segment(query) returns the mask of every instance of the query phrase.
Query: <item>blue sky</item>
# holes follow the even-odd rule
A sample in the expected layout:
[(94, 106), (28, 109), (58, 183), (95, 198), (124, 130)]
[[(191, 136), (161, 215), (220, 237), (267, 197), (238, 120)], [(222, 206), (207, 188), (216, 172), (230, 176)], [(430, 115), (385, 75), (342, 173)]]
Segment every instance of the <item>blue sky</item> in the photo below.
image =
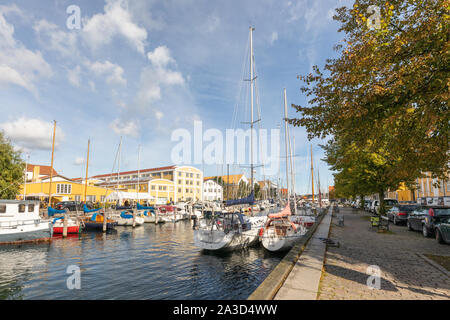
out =
[[(304, 104), (305, 98), (299, 90), (301, 84), (296, 75), (309, 73), (313, 64), (323, 66), (325, 59), (336, 56), (333, 47), (344, 35), (337, 33), (338, 24), (332, 20), (333, 8), (351, 5), (352, 1), (324, 0), (281, 1), (277, 0), (206, 1), (202, 0), (114, 1), (0, 1), (0, 110), (3, 116), (0, 125), (16, 146), (29, 154), (30, 163), (50, 164), (52, 121), (57, 120), (57, 145), (53, 167), (68, 178), (84, 176), (87, 139), (91, 139), (89, 170), (91, 175), (111, 172), (120, 136), (123, 140), (121, 170), (137, 169), (138, 145), (142, 147), (140, 168), (172, 165), (170, 154), (175, 142), (171, 141), (171, 132), (179, 127), (193, 131), (193, 120), (202, 120), (204, 130), (214, 128), (224, 131), (232, 126), (233, 111), (237, 105), (242, 121), (249, 116), (240, 92), (244, 86), (242, 71), (251, 24), (254, 28), (254, 49), (257, 72), (258, 95), (263, 128), (276, 128), (283, 115), (283, 88), (287, 89), (287, 103)], [(319, 160), (323, 154), (318, 140), (308, 141), (303, 128), (293, 128), (296, 144), (296, 190), (301, 193), (311, 190), (309, 167), (309, 148), (312, 143), (316, 166), (319, 170), (323, 189), (334, 180), (325, 163)], [(66, 11), (70, 5), (79, 6), (81, 15), (80, 29), (67, 29), (66, 22), (70, 15)], [(222, 165), (200, 166), (207, 175), (222, 174)], [(233, 166), (232, 173), (247, 170)], [(296, 111), (289, 107), (289, 115), (293, 116)]]

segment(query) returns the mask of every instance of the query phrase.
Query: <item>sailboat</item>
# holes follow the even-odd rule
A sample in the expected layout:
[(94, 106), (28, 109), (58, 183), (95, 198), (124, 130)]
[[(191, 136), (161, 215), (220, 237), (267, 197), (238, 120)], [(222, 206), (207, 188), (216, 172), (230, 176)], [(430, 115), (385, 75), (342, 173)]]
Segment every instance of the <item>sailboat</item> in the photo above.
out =
[[(239, 249), (254, 245), (259, 242), (258, 230), (263, 226), (267, 217), (248, 217), (241, 212), (237, 212), (234, 210), (225, 210), (218, 212), (213, 211), (209, 219), (202, 219), (197, 227), (194, 231), (194, 244), (198, 247), (207, 250), (217, 251), (218, 250), (232, 250)], [(251, 159), (250, 163), (251, 177), (250, 182), (252, 191), (248, 197), (241, 199), (226, 201), (225, 205), (228, 206), (248, 204), (254, 206), (254, 183), (253, 174), (254, 170), (253, 159), (253, 128), (255, 123), (259, 121), (254, 121), (253, 116), (253, 93), (255, 76), (254, 75), (253, 35), (254, 28), (250, 27), (250, 77), (248, 81), (250, 81), (250, 87), (251, 121), (249, 122), (251, 130), (250, 139), (250, 151)]]
[[(289, 173), (288, 154), (289, 132), (288, 133), (287, 114), (286, 89), (284, 89), (285, 138), (286, 162), (286, 179), (288, 195), (287, 196), (287, 203), (281, 212), (269, 214), (268, 219), (264, 227), (260, 231), (261, 242), (264, 248), (272, 252), (284, 251), (290, 249), (298, 239), (306, 233), (306, 229), (301, 225), (296, 225), (291, 219), (291, 210), (290, 201), (291, 195), (289, 192)], [(295, 200), (295, 193), (294, 195), (294, 202)], [(291, 165), (291, 171), (292, 169), (292, 163)]]

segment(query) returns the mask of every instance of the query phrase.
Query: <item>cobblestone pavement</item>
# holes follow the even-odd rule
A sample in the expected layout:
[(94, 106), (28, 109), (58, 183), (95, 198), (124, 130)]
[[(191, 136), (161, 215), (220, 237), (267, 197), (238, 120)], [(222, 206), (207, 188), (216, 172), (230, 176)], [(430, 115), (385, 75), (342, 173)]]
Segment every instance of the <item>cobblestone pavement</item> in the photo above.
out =
[[(434, 238), (424, 238), (420, 232), (408, 231), (405, 226), (397, 226), (390, 224), (390, 233), (378, 233), (370, 228), (370, 214), (348, 208), (340, 208), (340, 214), (344, 214), (344, 226), (338, 226), (337, 218), (333, 217), (329, 238), (339, 241), (339, 247), (328, 246), (326, 254), (322, 278), (319, 288), (318, 299), (381, 299), (385, 300), (408, 299), (419, 300), (432, 299), (450, 299), (450, 278), (441, 271), (428, 263), (417, 254), (432, 254), (450, 256), (450, 245), (438, 244)], [(371, 265), (379, 266), (381, 273), (381, 284), (380, 289), (370, 289), (367, 285), (367, 281), (370, 276), (367, 272), (367, 268)]]

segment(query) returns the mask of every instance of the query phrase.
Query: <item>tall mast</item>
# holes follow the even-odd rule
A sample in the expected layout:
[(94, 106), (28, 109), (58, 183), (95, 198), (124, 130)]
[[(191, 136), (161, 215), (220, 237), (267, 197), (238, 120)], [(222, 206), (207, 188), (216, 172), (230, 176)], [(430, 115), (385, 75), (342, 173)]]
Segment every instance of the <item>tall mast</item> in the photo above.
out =
[(314, 181), (313, 164), (313, 159), (312, 148), (312, 144), (311, 146), (311, 171), (312, 187), (312, 200), (314, 203)]
[(53, 138), (52, 143), (52, 148), (51, 167), (50, 174), (49, 193), (49, 197), (48, 206), (51, 206), (51, 201), (52, 195), (51, 191), (52, 185), (53, 172), (54, 154), (55, 137), (56, 129), (56, 120), (54, 120)]
[(250, 151), (251, 155), (251, 162), (250, 166), (251, 172), (251, 190), (252, 194), (254, 192), (253, 167), (253, 127), (254, 123), (253, 108), (253, 83), (254, 79), (253, 75), (254, 71), (253, 60), (253, 40), (252, 33), (254, 29), (255, 28), (249, 27), (250, 31), (250, 88), (251, 110), (251, 124), (250, 122), (251, 130), (251, 135), (250, 139), (251, 149)]
[(287, 113), (288, 115), (287, 108), (286, 90), (284, 87), (284, 111), (285, 131), (285, 143), (286, 163), (286, 176), (287, 192), (288, 202), (289, 200), (289, 167), (288, 148), (288, 128), (287, 119), (288, 121)]
[(26, 157), (26, 164), (25, 168), (24, 185), (24, 189), (23, 200), (26, 200), (26, 191), (27, 175), (27, 167), (29, 158), (29, 154), (27, 152)]
[(318, 167), (318, 182), (319, 196), (318, 194), (319, 198), (319, 206), (322, 207), (321, 198), (321, 194), (320, 179), (320, 172)]
[(119, 189), (119, 180), (120, 164), (121, 151), (122, 137), (120, 137), (120, 140), (118, 152), (118, 162), (117, 179), (117, 185), (116, 183), (117, 187), (115, 188), (117, 188), (117, 192), (120, 192), (118, 191)]
[(87, 202), (87, 193), (88, 177), (88, 173), (89, 157), (90, 139), (88, 139), (87, 159), (86, 160), (86, 173), (85, 186), (84, 197), (84, 201)]
[(140, 183), (140, 153), (141, 147), (139, 144), (138, 149), (138, 179), (137, 196), (137, 202), (139, 202)]

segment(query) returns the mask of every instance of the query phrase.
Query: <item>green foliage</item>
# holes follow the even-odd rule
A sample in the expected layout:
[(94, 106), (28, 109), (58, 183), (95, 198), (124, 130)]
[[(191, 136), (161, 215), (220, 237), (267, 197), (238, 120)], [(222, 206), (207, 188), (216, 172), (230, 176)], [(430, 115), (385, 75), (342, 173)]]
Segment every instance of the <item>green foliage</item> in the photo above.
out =
[(23, 182), (25, 165), (21, 158), (21, 152), (15, 151), (9, 140), (5, 138), (4, 134), (0, 130), (0, 199), (15, 199), (17, 194), (19, 193), (20, 186)]
[[(376, 192), (380, 194), (382, 205), (384, 191), (397, 188), (402, 181), (408, 186), (414, 186), (414, 180), (424, 172), (431, 172), (434, 177), (444, 177), (449, 170), (450, 111), (448, 105), (450, 80), (449, 29), (449, 2), (442, 0), (415, 1), (411, 0), (389, 2), (378, 0), (357, 0), (352, 8), (343, 7), (336, 10), (336, 14), (333, 18), (342, 24), (339, 31), (346, 33), (342, 44), (335, 47), (339, 57), (327, 60), (323, 72), (315, 65), (313, 73), (298, 78), (305, 83), (301, 89), (309, 99), (307, 107), (293, 105), (301, 117), (289, 120), (295, 125), (306, 127), (310, 139), (315, 137), (324, 138), (332, 137), (325, 146), (326, 160), (336, 172), (335, 183), (337, 196), (353, 197)], [(380, 9), (379, 25), (374, 29), (366, 22), (374, 17), (369, 9), (373, 4)]]

